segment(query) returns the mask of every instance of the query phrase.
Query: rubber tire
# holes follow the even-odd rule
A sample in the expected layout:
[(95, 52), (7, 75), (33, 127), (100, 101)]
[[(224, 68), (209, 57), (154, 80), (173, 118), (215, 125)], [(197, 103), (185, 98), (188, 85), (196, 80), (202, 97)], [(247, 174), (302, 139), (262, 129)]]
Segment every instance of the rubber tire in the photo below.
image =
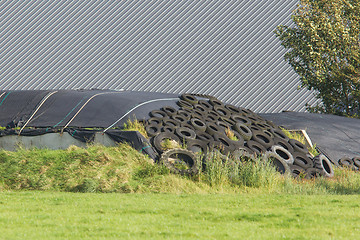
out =
[(172, 115), (171, 118), (172, 119), (176, 121), (180, 124), (185, 122), (185, 123), (190, 119), (190, 115), (189, 118), (186, 118), (185, 116), (177, 114), (174, 115)]
[(208, 110), (208, 111), (213, 109), (213, 107), (208, 101), (204, 100), (199, 100), (198, 103), (200, 105), (203, 107)]
[(291, 175), (295, 178), (306, 178), (306, 170), (301, 167), (297, 165), (289, 165), (291, 173)]
[(180, 99), (189, 103), (192, 105), (196, 104), (198, 103), (198, 99), (192, 94), (189, 94), (185, 93), (181, 95), (180, 98)]
[(179, 136), (180, 140), (185, 140), (185, 141), (190, 139), (194, 139), (196, 138), (196, 134), (195, 131), (189, 128), (185, 127), (177, 127), (175, 130), (176, 135)]
[(264, 122), (265, 123), (256, 123), (256, 125), (265, 131), (269, 131), (272, 137), (274, 137), (273, 133), (271, 133), (272, 126), (271, 126)]
[(217, 119), (219, 119), (221, 117), (216, 111), (212, 110), (210, 110), (207, 115), (207, 117), (211, 116)]
[(194, 129), (198, 131), (205, 132), (207, 127), (206, 126), (205, 122), (197, 118), (192, 118), (190, 121), (190, 122)]
[(209, 99), (209, 102), (213, 107), (218, 106), (222, 106), (223, 108), (224, 105), (220, 100), (216, 99)]
[(168, 115), (168, 116), (172, 116), (176, 114), (177, 112), (178, 111), (174, 108), (170, 106), (165, 106), (160, 109)]
[(245, 116), (243, 115), (232, 115), (231, 118), (234, 122), (235, 120), (235, 123), (241, 123), (247, 126), (250, 126), (252, 122), (250, 122), (252, 121)]
[(271, 164), (275, 167), (277, 171), (283, 175), (290, 175), (291, 173), (291, 171), (289, 165), (282, 159), (284, 158), (279, 157), (279, 155), (272, 152), (267, 152), (265, 155), (266, 160), (271, 162)]
[(163, 125), (166, 126), (171, 126), (175, 128), (180, 126), (180, 122), (177, 121), (172, 119), (164, 119), (163, 121)]
[(321, 175), (325, 177), (330, 178), (334, 176), (334, 171), (331, 164), (330, 160), (324, 155), (322, 154), (320, 154), (314, 157), (314, 162), (315, 168), (319, 169), (321, 171)]
[(188, 121), (191, 117), (191, 112), (183, 109), (181, 109), (177, 111), (177, 115), (180, 116), (181, 116), (187, 119)]
[(239, 148), (244, 146), (244, 141), (243, 137), (238, 133), (239, 132), (233, 131), (234, 136), (239, 140), (233, 140), (229, 138), (226, 134), (224, 135), (231, 144), (235, 146), (235, 148)]
[(162, 132), (154, 136), (152, 140), (154, 148), (160, 153), (164, 152), (166, 150), (161, 146), (161, 142), (166, 139), (170, 139), (175, 141), (179, 143), (180, 145), (182, 144), (180, 140), (175, 134), (168, 132)]
[(267, 149), (272, 148), (270, 147), (274, 144), (273, 139), (263, 132), (257, 131), (253, 131), (252, 140), (259, 142), (261, 144)]
[(315, 167), (314, 166), (314, 163), (312, 159), (306, 154), (298, 152), (294, 152), (293, 155), (294, 161), (294, 165), (300, 166), (301, 167), (306, 170), (306, 169)]
[(278, 137), (274, 137), (273, 139), (274, 141), (274, 145), (279, 145), (286, 149), (287, 150), (292, 154), (294, 153), (294, 150), (291, 144), (288, 143), (288, 141)]
[(157, 125), (162, 126), (163, 124), (163, 119), (165, 118), (150, 117), (152, 118), (150, 118), (146, 121), (146, 125)]
[(225, 108), (230, 111), (232, 115), (239, 115), (243, 113), (239, 108), (233, 105), (229, 104), (225, 104)]
[(224, 117), (220, 117), (219, 120), (220, 121), (224, 122), (225, 123), (231, 127), (232, 126), (236, 124), (237, 123), (229, 118)]
[(197, 139), (191, 139), (186, 142), (186, 146), (187, 150), (189, 150), (195, 153), (196, 153), (200, 152), (197, 150), (200, 150), (203, 155), (206, 155), (208, 148), (207, 143), (204, 141)]
[(224, 130), (220, 127), (214, 123), (210, 122), (211, 123), (206, 123), (207, 129), (206, 127), (206, 132), (211, 135), (218, 134), (224, 134)]
[(251, 140), (250, 140), (246, 142), (245, 146), (249, 147), (254, 153), (254, 154), (259, 155), (260, 155), (264, 154), (267, 150), (263, 145), (255, 141)]
[(148, 136), (151, 137), (152, 137), (160, 133), (161, 132), (161, 128), (163, 128), (159, 125), (152, 124), (145, 126), (145, 130), (146, 130)]
[(251, 139), (253, 134), (250, 128), (246, 125), (242, 123), (236, 123), (233, 127), (235, 131), (236, 131), (242, 136), (245, 141), (247, 141)]
[(309, 179), (319, 177), (321, 176), (321, 171), (319, 169), (315, 168), (310, 168), (306, 169), (307, 176), (305, 177)]
[(209, 122), (213, 122), (216, 123), (219, 119), (219, 117), (216, 117), (212, 115), (208, 115), (204, 120), (205, 123)]
[(230, 118), (231, 116), (231, 112), (228, 110), (223, 106), (214, 106), (215, 113), (216, 111), (221, 117)]
[[(167, 167), (170, 171), (171, 173), (183, 175), (195, 175), (199, 173), (198, 162), (196, 155), (192, 152), (188, 150), (177, 148), (175, 149), (171, 149), (163, 153), (160, 158), (160, 163)], [(176, 167), (173, 163), (171, 163), (170, 159), (178, 159), (179, 161), (186, 162), (187, 165), (189, 165), (189, 169), (180, 169)], [(180, 159), (179, 155), (183, 156)]]
[(164, 118), (168, 117), (167, 113), (161, 110), (153, 110), (151, 111), (150, 111), (149, 115), (151, 116), (149, 117), (161, 118), (159, 119)]
[(207, 114), (204, 113), (198, 110), (194, 109), (193, 109), (191, 113), (191, 118), (194, 118), (203, 119), (207, 117)]
[(340, 166), (348, 168), (354, 170), (355, 168), (355, 167), (354, 163), (352, 159), (348, 157), (344, 157), (340, 159), (339, 160), (338, 162)]
[(209, 111), (209, 109), (199, 104), (195, 104), (194, 107), (194, 109), (199, 111), (203, 113), (205, 115), (207, 115)]
[(256, 123), (260, 122), (260, 119), (258, 117), (251, 114), (248, 114), (247, 117), (249, 119), (253, 122), (251, 123)]
[(212, 151), (217, 150), (221, 152), (221, 154), (226, 155), (224, 156), (229, 156), (232, 151), (234, 150), (234, 146), (233, 145), (232, 147), (230, 143), (229, 146), (225, 145), (224, 142), (222, 142), (214, 140), (214, 141), (209, 142), (208, 144), (210, 151)]
[(294, 159), (292, 154), (289, 151), (282, 147), (278, 145), (273, 145), (271, 148), (271, 152), (272, 152), (277, 155), (281, 158), (288, 164), (292, 164), (294, 163)]
[(214, 138), (215, 142), (219, 142), (232, 151), (235, 150), (235, 146), (232, 142), (226, 135), (222, 134), (214, 134)]
[(192, 104), (188, 102), (183, 100), (180, 100), (176, 102), (177, 105), (185, 109), (193, 109), (193, 108)]
[(273, 133), (274, 137), (277, 137), (284, 140), (288, 142), (289, 140), (289, 139), (286, 135), (281, 129), (277, 128), (272, 128), (269, 130)]
[(356, 167), (360, 168), (360, 157), (356, 157), (352, 158), (353, 162)]
[(249, 161), (255, 157), (254, 154), (254, 152), (249, 148), (244, 146), (244, 147), (239, 148), (234, 150), (231, 154), (231, 155), (233, 159), (238, 160), (242, 162), (247, 161)]
[(254, 132), (262, 132), (262, 129), (261, 128), (256, 126), (255, 124), (251, 124), (249, 127), (253, 133), (254, 135)]
[(203, 132), (195, 131), (196, 135), (196, 138), (203, 141), (207, 142), (207, 143), (211, 141), (215, 141), (214, 140), (213, 136), (205, 132)]
[(225, 131), (225, 129), (229, 128), (230, 130), (231, 126), (232, 125), (229, 125), (225, 122), (221, 121), (217, 121), (216, 124), (218, 126), (221, 128)]
[(175, 128), (170, 126), (164, 126), (161, 128), (161, 132), (169, 132), (174, 134), (175, 132)]
[(306, 146), (297, 140), (295, 139), (289, 139), (289, 141), (288, 142), (293, 146), (294, 150), (294, 152), (301, 152), (305, 154), (309, 153), (309, 152)]
[(188, 128), (194, 131), (195, 131), (195, 130), (192, 125), (186, 122), (184, 122), (180, 124), (180, 127), (183, 127)]

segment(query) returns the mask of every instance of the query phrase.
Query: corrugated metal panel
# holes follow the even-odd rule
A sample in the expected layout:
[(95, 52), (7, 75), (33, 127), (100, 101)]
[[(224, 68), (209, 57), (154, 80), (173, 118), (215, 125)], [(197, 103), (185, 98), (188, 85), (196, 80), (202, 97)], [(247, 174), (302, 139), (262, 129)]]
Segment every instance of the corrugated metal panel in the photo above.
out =
[(273, 33), (276, 26), (282, 24), (291, 24), (290, 17), (291, 10), (296, 8), (297, 0), (282, 0), (276, 1), (256, 0), (254, 1), (1, 1), (0, 9), (0, 89), (51, 89), (100, 88), (177, 93), (189, 92), (211, 94), (224, 101), (260, 112), (278, 112), (282, 110), (304, 111), (304, 103), (316, 101), (310, 92), (305, 90), (296, 91), (300, 79), (283, 59), (284, 50)]

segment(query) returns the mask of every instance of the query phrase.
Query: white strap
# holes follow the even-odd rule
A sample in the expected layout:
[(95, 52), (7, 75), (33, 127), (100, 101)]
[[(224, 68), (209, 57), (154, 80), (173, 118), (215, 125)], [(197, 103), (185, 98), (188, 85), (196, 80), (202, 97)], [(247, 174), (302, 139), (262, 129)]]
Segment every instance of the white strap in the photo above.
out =
[(174, 100), (178, 100), (178, 98), (165, 98), (163, 99), (156, 99), (147, 101), (140, 104), (134, 107), (127, 112), (120, 118), (104, 130), (103, 133), (104, 133), (109, 129), (111, 128), (125, 117), (131, 112), (137, 108), (146, 104), (159, 101), (165, 101)]
[(18, 135), (20, 135), (22, 131), (26, 126), (32, 119), (37, 112), (50, 96), (51, 96), (57, 92), (59, 91), (55, 91), (50, 93), (49, 93), (44, 97), (42, 101), (34, 112), (28, 120), (20, 130)]

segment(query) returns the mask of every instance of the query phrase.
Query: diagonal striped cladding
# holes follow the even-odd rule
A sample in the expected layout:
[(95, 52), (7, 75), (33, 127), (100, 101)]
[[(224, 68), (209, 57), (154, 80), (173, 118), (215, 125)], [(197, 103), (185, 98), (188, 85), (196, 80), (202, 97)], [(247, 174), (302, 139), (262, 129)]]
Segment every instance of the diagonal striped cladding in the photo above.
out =
[(209, 94), (229, 103), (249, 108), (258, 112), (278, 112), (284, 110), (305, 111), (304, 103), (314, 104), (315, 100), (312, 93), (306, 90), (298, 90), (299, 78), (283, 58), (285, 52), (273, 32), (276, 27), (281, 24), (291, 25), (290, 15), (298, 0), (282, 0), (274, 1), (266, 0), (242, 1), (237, 1), (0, 1), (0, 89), (20, 90), (25, 89), (73, 89), (80, 88), (119, 89), (175, 93), (187, 92)]

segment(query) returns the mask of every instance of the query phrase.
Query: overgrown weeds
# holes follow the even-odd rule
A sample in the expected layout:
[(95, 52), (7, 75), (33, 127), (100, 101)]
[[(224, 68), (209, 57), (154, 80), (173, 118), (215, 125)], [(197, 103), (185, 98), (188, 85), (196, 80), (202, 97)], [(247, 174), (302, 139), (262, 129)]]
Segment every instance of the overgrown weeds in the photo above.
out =
[(127, 131), (137, 131), (141, 133), (145, 138), (148, 138), (147, 131), (146, 133), (145, 127), (143, 123), (139, 121), (134, 117), (134, 120), (128, 119), (126, 123), (124, 123), (122, 130)]
[[(304, 146), (306, 142), (304, 136), (301, 134), (294, 131), (290, 131), (284, 128), (281, 128), (281, 129), (285, 134), (285, 135), (291, 139), (294, 139), (304, 144)], [(316, 148), (316, 144), (312, 144), (314, 145), (312, 147), (308, 147), (308, 149), (311, 155), (314, 156), (319, 155), (319, 153)]]
[(250, 187), (251, 188), (260, 188), (267, 189), (271, 191), (274, 189), (282, 177), (266, 159), (261, 157), (252, 159), (245, 158), (241, 158), (237, 160), (227, 157), (216, 151), (211, 153), (206, 160), (202, 174), (203, 175), (202, 179), (211, 186), (224, 185), (230, 185), (242, 188)]
[(32, 149), (32, 150), (21, 149), (15, 152), (0, 151), (0, 190), (31, 190), (54, 191), (87, 192), (95, 192), (144, 193), (150, 192), (165, 193), (228, 193), (250, 191), (305, 194), (360, 194), (360, 174), (346, 169), (335, 169), (335, 177), (330, 179), (318, 178), (310, 180), (302, 179), (295, 179), (281, 175), (274, 168), (266, 159), (260, 157), (255, 159), (247, 158), (232, 159), (217, 152), (209, 153), (199, 168), (203, 170), (196, 176), (187, 177), (171, 174), (165, 166), (157, 164), (125, 143), (115, 147), (91, 146), (86, 149), (73, 146), (65, 150)]

